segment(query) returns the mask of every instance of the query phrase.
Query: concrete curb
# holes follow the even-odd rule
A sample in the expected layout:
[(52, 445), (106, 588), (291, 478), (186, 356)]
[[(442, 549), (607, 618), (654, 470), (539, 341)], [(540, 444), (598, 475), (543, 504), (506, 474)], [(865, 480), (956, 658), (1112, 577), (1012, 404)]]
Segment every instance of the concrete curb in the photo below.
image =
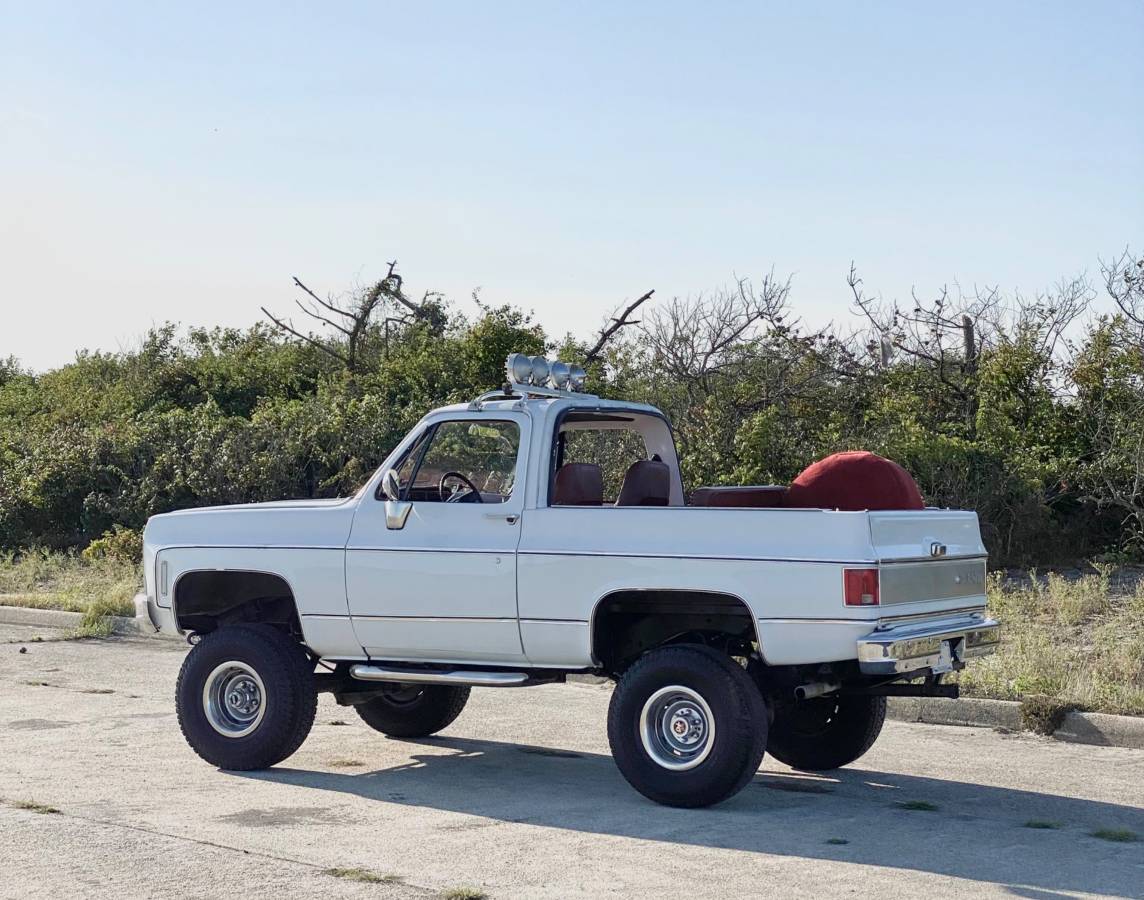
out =
[[(1000, 728), (1016, 732), (1025, 730), (1020, 702), (971, 698), (955, 700), (940, 698), (890, 698), (888, 717), (899, 721), (960, 726)], [(1069, 712), (1052, 736), (1056, 740), (1094, 745), (1144, 749), (1144, 717), (1127, 716), (1085, 712)]]
[(1082, 712), (1071, 712), (1066, 715), (1062, 724), (1053, 734), (1055, 739), (1069, 742), (1144, 749), (1144, 718), (1138, 717)]
[[(49, 627), (56, 628), (75, 628), (79, 626), (83, 618), (81, 613), (47, 609), (8, 606), (0, 605), (0, 623), (5, 624)], [(114, 634), (181, 640), (170, 635), (156, 633), (150, 622), (134, 617), (123, 617), (111, 616), (112, 628)]]
[(909, 722), (977, 727), (1002, 728), (1013, 731), (1024, 730), (1019, 702), (969, 698), (954, 700), (943, 698), (889, 698), (887, 718)]

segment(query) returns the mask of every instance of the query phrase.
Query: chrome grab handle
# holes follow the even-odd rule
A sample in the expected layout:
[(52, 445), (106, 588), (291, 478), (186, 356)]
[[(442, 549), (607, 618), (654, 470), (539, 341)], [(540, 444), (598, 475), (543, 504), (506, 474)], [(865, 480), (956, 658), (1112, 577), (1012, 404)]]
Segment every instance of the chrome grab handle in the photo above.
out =
[(484, 513), (484, 518), (492, 520), (502, 520), (511, 525), (515, 524), (520, 515), (516, 514), (491, 513)]

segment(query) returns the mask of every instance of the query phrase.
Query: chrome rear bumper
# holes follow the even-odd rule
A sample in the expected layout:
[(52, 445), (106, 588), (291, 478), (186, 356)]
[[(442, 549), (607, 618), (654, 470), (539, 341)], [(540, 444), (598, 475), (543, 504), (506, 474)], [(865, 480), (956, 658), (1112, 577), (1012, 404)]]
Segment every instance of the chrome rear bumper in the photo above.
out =
[(895, 675), (929, 668), (936, 674), (959, 668), (965, 660), (987, 655), (995, 651), (998, 645), (1000, 626), (997, 621), (979, 613), (951, 618), (882, 625), (857, 641), (859, 669), (866, 675)]

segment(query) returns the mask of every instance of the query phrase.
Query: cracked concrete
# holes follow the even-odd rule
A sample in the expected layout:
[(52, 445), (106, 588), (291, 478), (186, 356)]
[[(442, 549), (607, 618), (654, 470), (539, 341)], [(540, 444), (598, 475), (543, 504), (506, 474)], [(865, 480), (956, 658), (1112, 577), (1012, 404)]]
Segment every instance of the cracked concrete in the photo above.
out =
[[(874, 750), (850, 767), (824, 776), (794, 772), (768, 758), (752, 784), (733, 800), (709, 810), (672, 810), (649, 803), (629, 788), (611, 763), (604, 730), (608, 691), (574, 686), (475, 691), (466, 712), (439, 737), (421, 741), (391, 741), (369, 730), (354, 714), (323, 696), (313, 732), (300, 751), (275, 770), (244, 774), (219, 772), (198, 759), (183, 742), (174, 716), (172, 686), (186, 646), (171, 642), (124, 638), (96, 641), (0, 645), (0, 798), (0, 897), (185, 897), (424, 897), (460, 884), (480, 886), (495, 898), (810, 896), (940, 897), (957, 895), (1047, 897), (1090, 895), (1144, 897), (1144, 843), (1112, 843), (1090, 835), (1101, 829), (1126, 829), (1144, 836), (1144, 752), (972, 729), (890, 722)], [(358, 867), (404, 879), (397, 884), (361, 884), (323, 874), (330, 867)], [(59, 809), (58, 815), (15, 809), (11, 801), (35, 801)], [(1026, 828), (1031, 820), (1059, 827)]]

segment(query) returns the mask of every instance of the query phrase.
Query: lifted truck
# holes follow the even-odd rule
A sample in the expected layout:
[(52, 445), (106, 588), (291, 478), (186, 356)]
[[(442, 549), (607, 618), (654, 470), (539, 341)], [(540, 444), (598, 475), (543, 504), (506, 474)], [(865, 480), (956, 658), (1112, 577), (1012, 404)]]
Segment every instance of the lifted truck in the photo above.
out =
[(765, 752), (798, 769), (829, 770), (855, 761), (873, 745), (883, 724), (887, 695), (957, 695), (941, 676), (996, 648), (999, 625), (985, 615), (985, 556), (975, 512), (936, 509), (885, 511), (741, 507), (767, 505), (768, 488), (740, 488), (739, 508), (687, 505), (670, 425), (657, 408), (582, 394), (582, 370), (513, 354), (504, 388), (427, 414), (353, 498), (254, 504), (180, 511), (150, 518), (143, 539), (146, 591), (136, 601), (158, 629), (187, 636), (192, 645), (175, 689), (179, 723), (189, 744), (204, 760), (227, 770), (273, 767), (296, 751), (312, 728), (318, 691), (330, 691), (369, 725), (391, 737), (416, 738), (439, 732), (460, 715), (472, 687), (514, 687), (559, 682), (576, 672), (615, 680), (606, 729), (616, 763), (633, 787), (654, 801), (677, 806), (706, 806), (732, 796), (752, 778)]

